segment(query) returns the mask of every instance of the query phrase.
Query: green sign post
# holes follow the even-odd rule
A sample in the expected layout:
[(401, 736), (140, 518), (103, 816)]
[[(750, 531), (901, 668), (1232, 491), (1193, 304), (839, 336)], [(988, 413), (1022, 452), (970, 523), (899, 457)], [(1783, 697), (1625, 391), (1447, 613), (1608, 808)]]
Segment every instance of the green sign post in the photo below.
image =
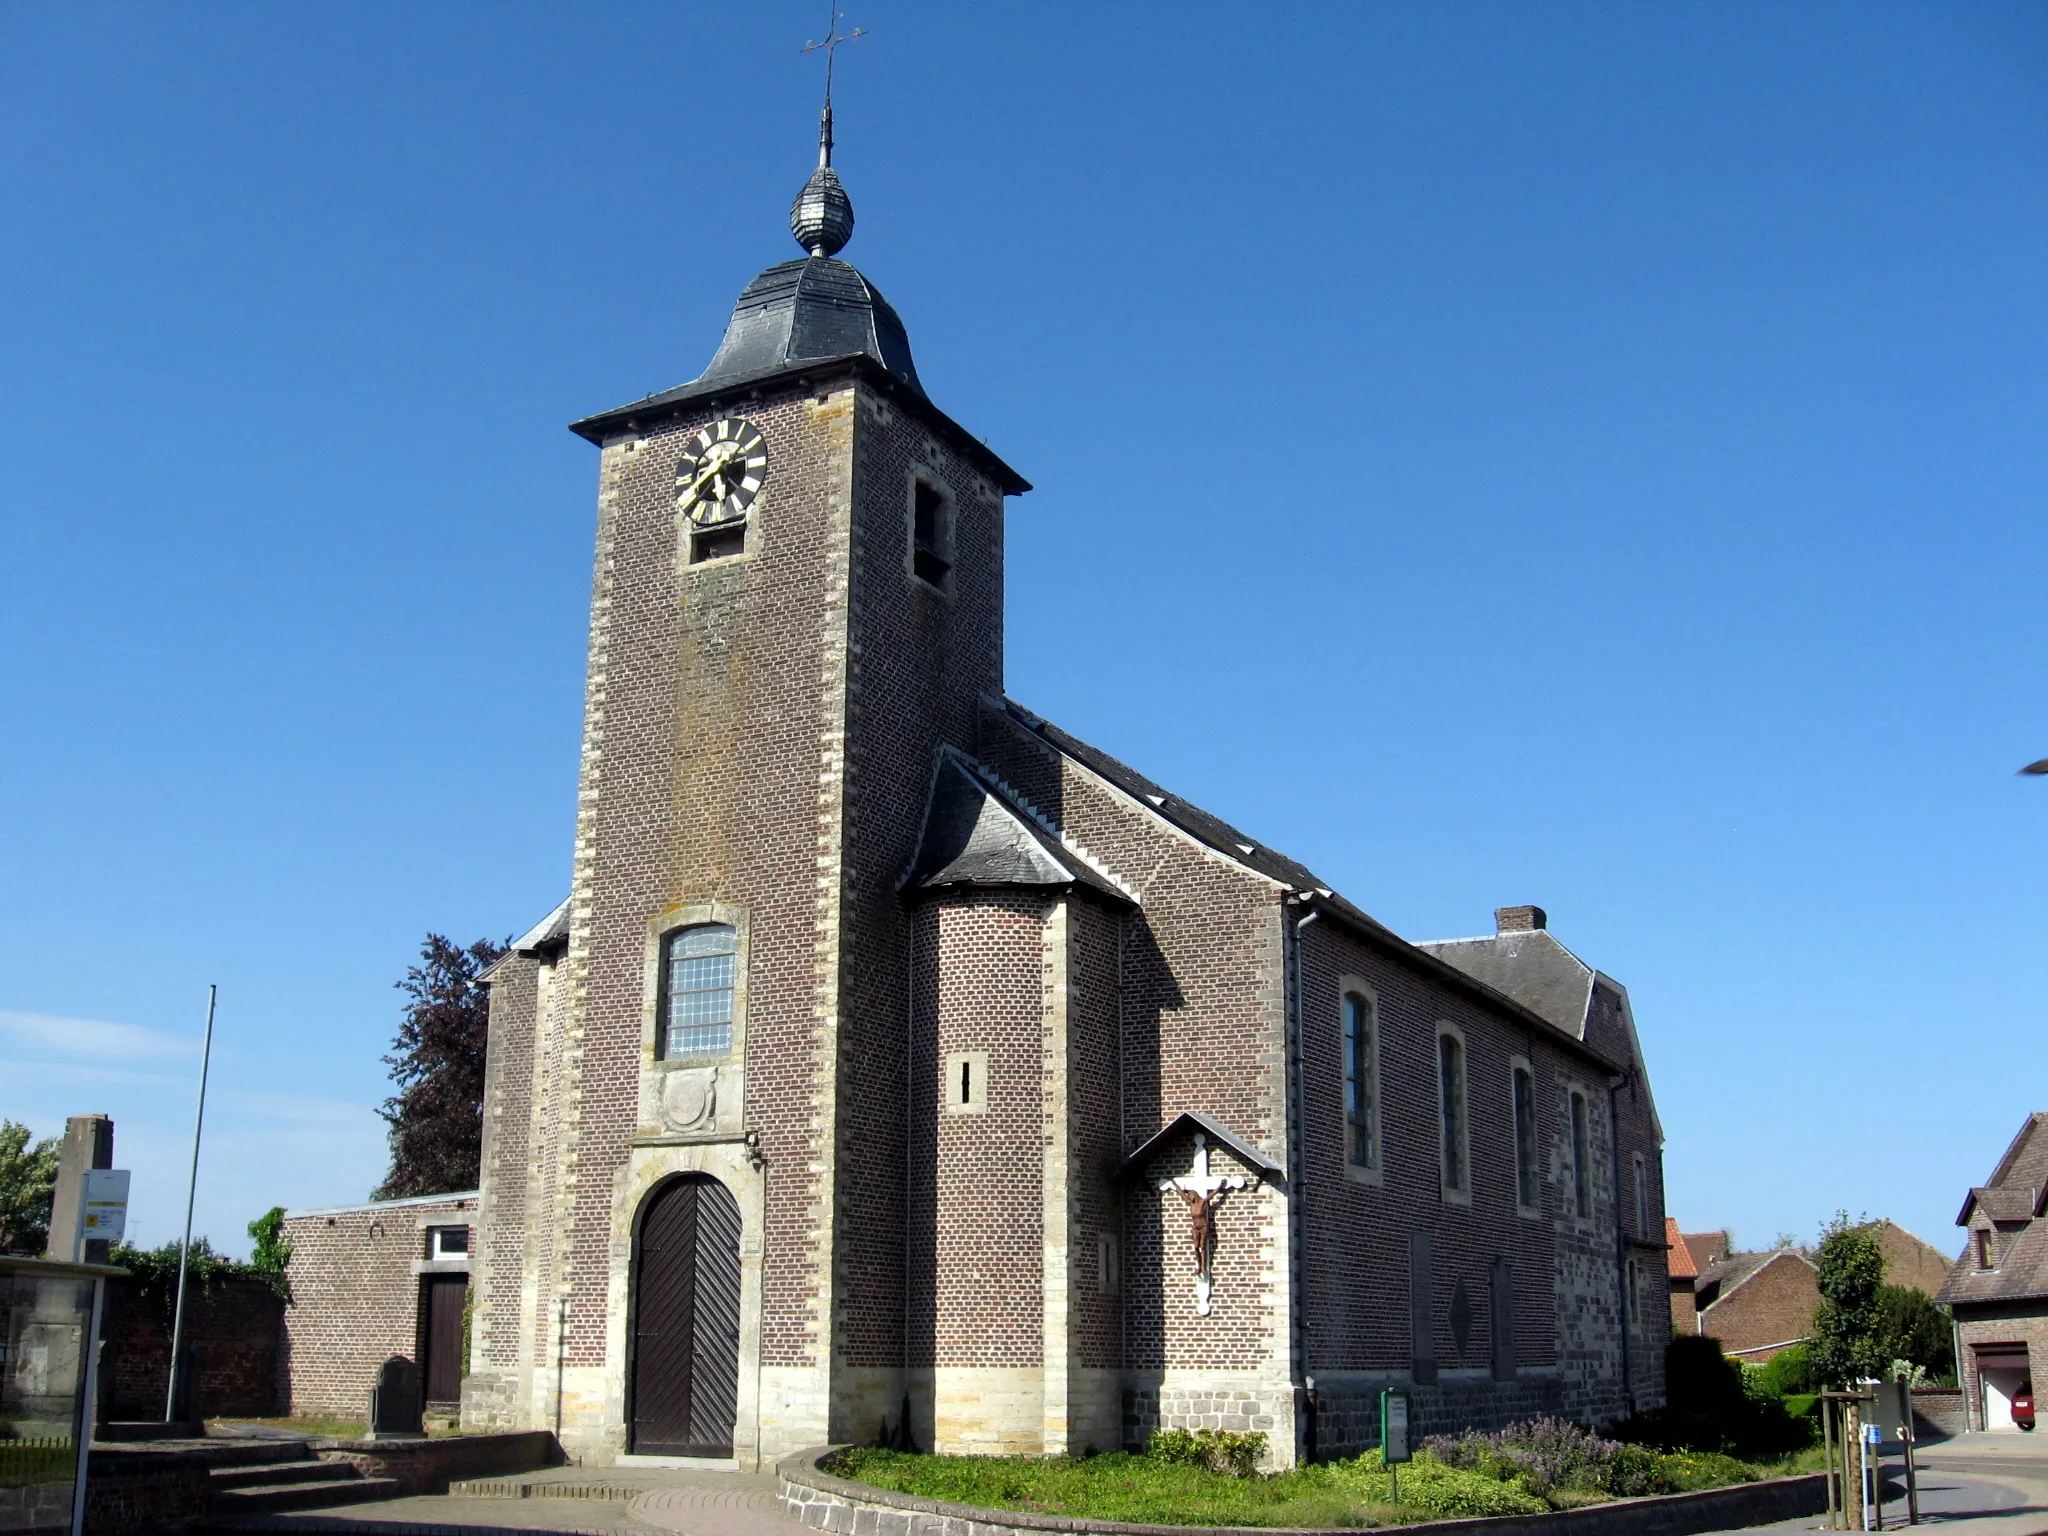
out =
[(1398, 1504), (1398, 1465), (1412, 1459), (1409, 1431), (1409, 1399), (1406, 1392), (1391, 1388), (1383, 1390), (1380, 1396), (1380, 1427), (1383, 1461), (1389, 1470), (1392, 1500)]

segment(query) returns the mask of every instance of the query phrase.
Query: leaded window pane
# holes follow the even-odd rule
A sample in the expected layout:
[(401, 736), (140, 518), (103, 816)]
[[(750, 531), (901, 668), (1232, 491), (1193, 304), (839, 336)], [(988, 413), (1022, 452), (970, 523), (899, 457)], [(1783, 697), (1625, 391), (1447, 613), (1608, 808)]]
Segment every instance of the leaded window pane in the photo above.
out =
[(663, 988), (663, 1056), (668, 1059), (723, 1056), (730, 1051), (736, 968), (736, 933), (729, 925), (709, 924), (679, 930), (666, 937)]

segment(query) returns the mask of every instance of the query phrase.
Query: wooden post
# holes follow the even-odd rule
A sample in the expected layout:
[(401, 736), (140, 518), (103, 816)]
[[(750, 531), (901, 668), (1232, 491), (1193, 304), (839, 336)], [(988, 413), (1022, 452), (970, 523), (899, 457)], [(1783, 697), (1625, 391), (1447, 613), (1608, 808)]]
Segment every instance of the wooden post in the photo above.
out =
[(1825, 1475), (1828, 1503), (1827, 1529), (1842, 1529), (1841, 1501), (1837, 1484), (1836, 1445), (1838, 1437), (1836, 1431), (1837, 1405), (1832, 1397), (1823, 1392), (1820, 1405), (1824, 1439)]

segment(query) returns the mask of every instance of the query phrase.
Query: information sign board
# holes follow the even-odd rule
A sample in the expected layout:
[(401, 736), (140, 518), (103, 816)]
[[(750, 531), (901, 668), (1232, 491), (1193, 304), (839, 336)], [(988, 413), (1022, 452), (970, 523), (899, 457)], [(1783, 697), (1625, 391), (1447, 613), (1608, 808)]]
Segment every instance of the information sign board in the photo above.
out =
[(125, 1221), (131, 1175), (129, 1170), (107, 1169), (86, 1170), (81, 1205), (81, 1237), (87, 1241), (118, 1241), (125, 1235)]

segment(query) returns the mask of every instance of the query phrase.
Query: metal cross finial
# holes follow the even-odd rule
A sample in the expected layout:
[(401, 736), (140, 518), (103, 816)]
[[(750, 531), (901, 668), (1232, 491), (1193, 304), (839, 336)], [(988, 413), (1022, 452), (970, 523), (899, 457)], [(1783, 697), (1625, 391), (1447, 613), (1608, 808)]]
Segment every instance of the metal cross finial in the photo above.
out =
[(839, 34), (836, 27), (845, 15), (836, 9), (836, 0), (828, 0), (828, 19), (827, 36), (823, 41), (806, 42), (803, 51), (806, 55), (821, 49), (827, 52), (827, 71), (824, 104), (821, 116), (819, 166), (830, 167), (833, 144), (832, 89), (837, 47), (865, 36), (865, 29), (857, 28), (846, 34)]

